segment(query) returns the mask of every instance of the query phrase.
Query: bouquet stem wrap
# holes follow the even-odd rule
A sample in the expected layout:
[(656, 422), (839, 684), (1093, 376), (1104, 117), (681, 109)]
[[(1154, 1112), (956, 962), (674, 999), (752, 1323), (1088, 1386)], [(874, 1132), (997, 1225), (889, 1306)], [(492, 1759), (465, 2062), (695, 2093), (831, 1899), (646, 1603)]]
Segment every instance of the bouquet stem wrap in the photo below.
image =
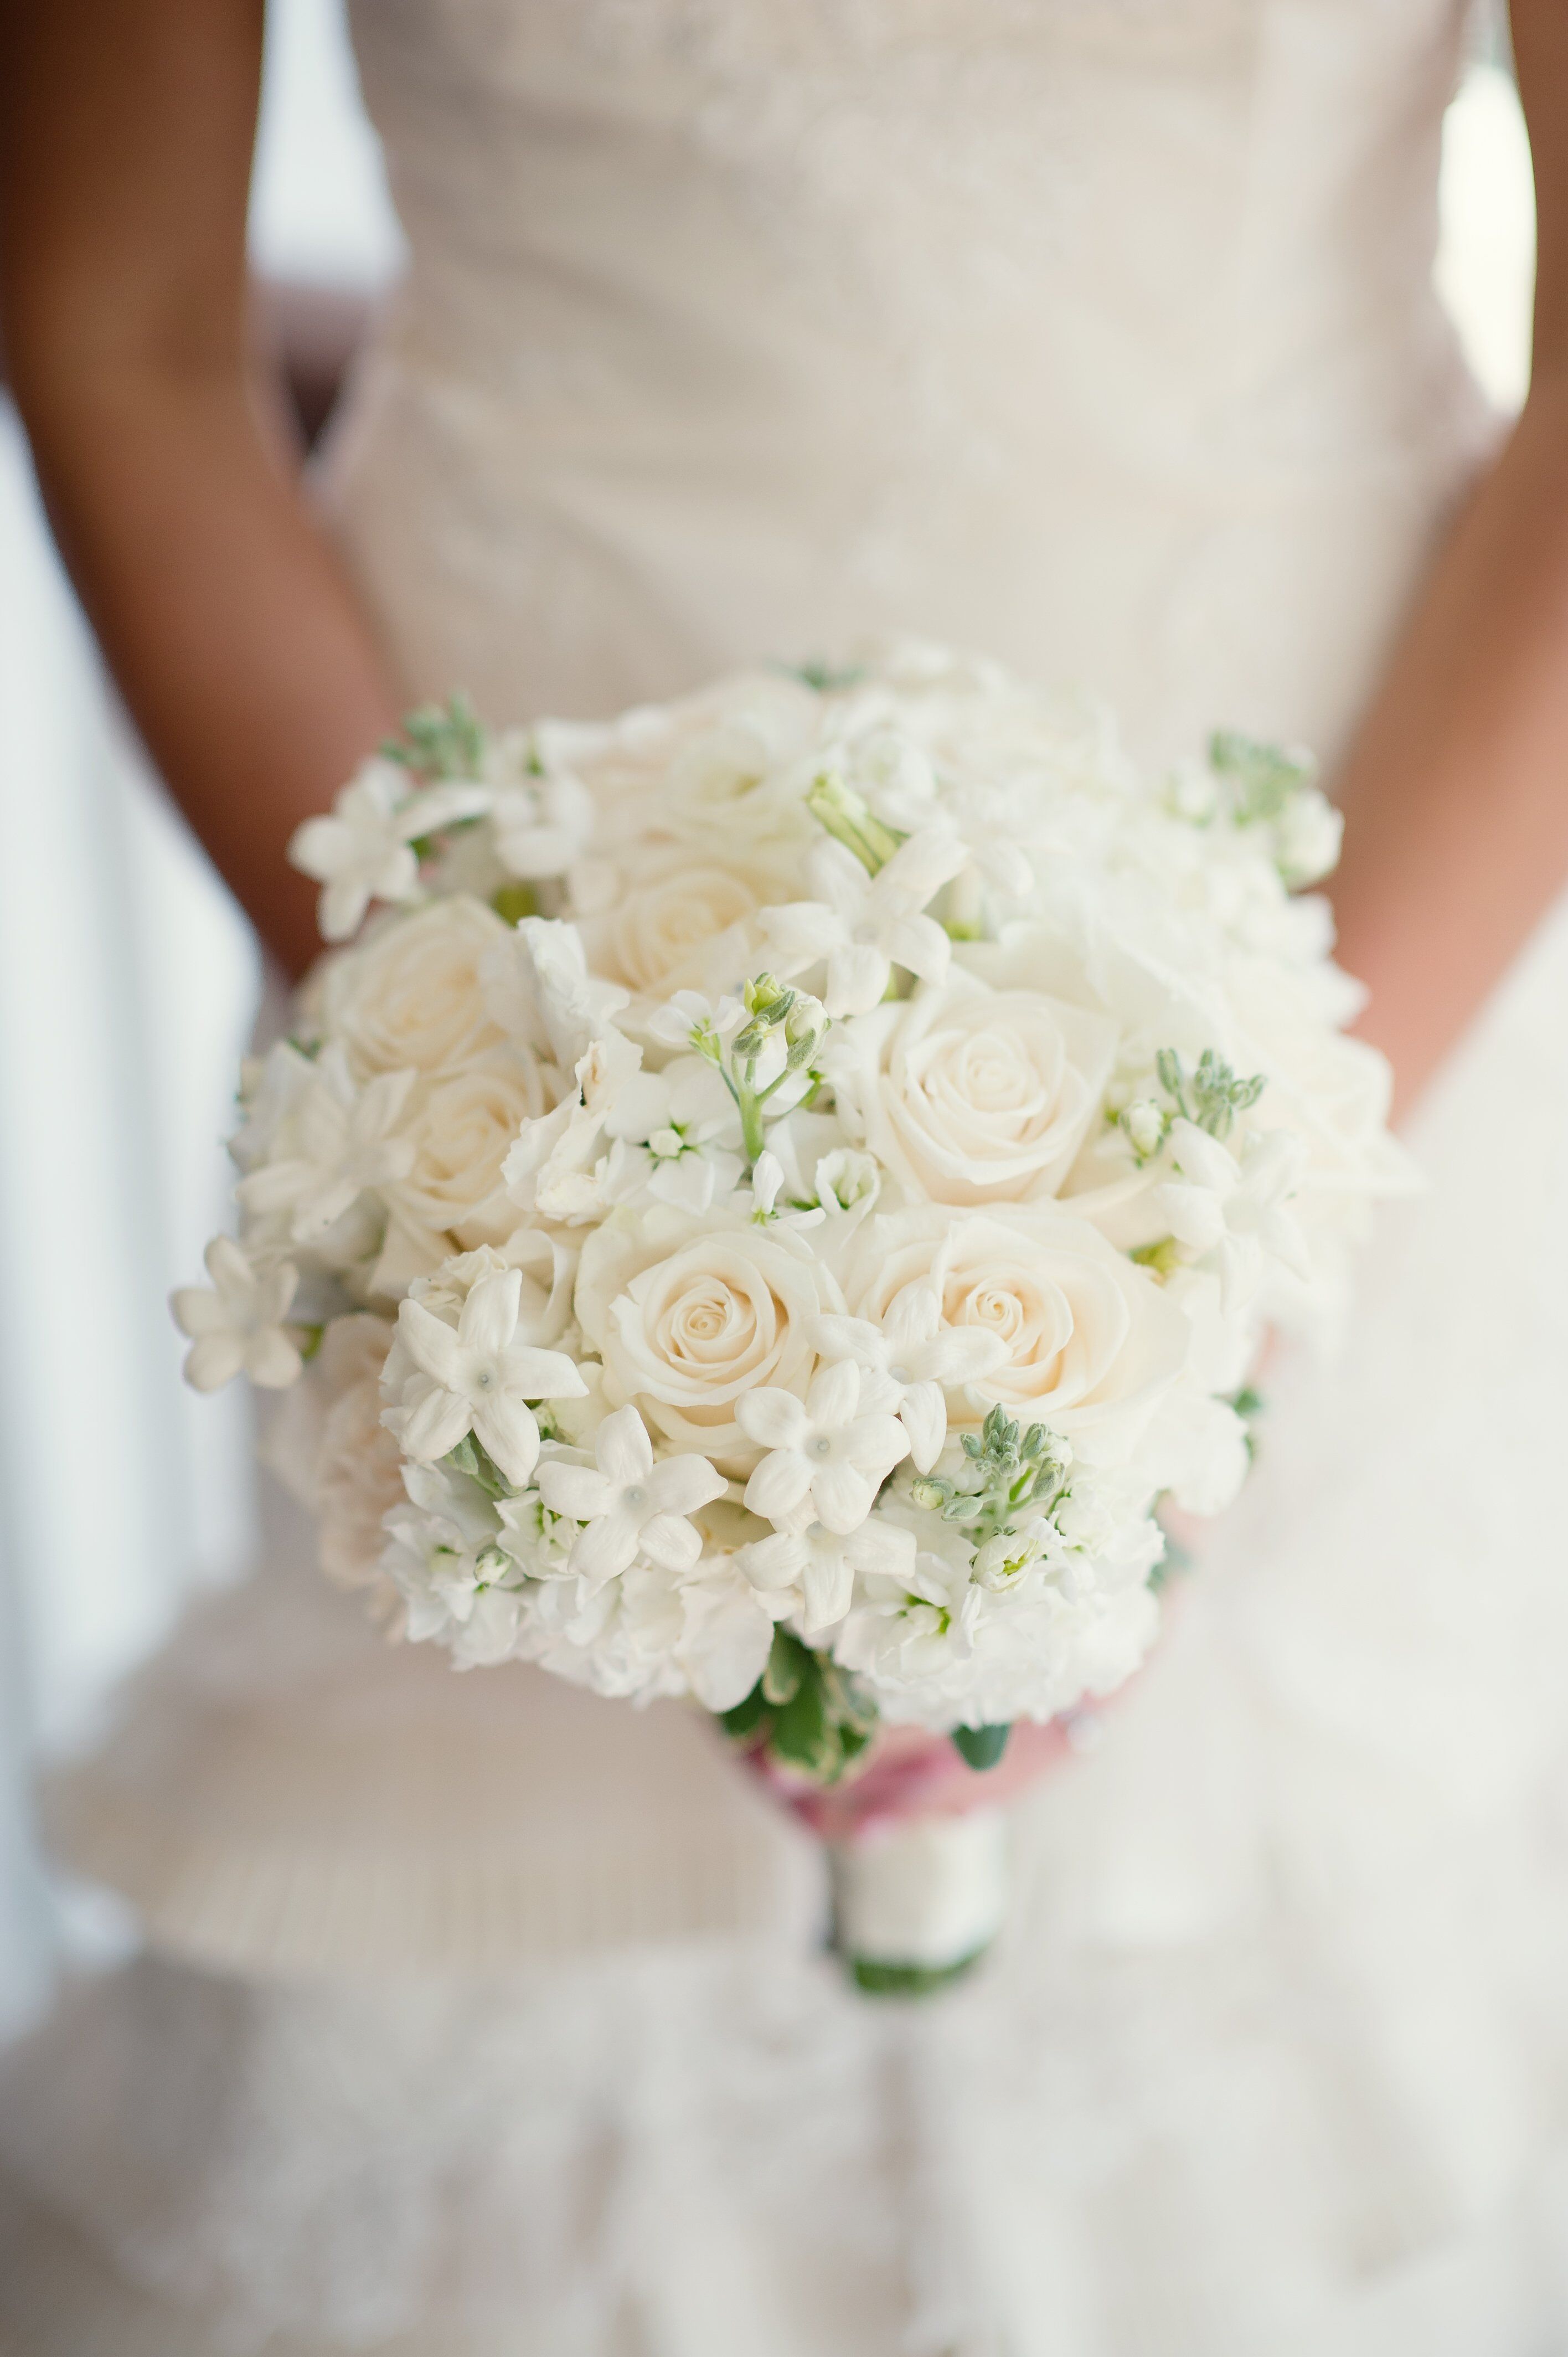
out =
[(1008, 1901), (1006, 1825), (1000, 1809), (978, 1809), (964, 1814), (877, 1821), (829, 1846), (833, 1946), (857, 1986), (874, 1995), (922, 1996), (961, 1978), (984, 1955), (1003, 1925)]

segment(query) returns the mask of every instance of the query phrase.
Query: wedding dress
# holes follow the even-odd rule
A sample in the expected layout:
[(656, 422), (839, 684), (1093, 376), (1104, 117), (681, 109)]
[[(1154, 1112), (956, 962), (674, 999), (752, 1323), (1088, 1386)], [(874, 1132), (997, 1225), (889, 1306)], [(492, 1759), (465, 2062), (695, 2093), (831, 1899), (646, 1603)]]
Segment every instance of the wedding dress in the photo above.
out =
[[(607, 1706), (520, 1668), (455, 1677), (435, 1650), (389, 1649), (284, 1536), (253, 1583), (199, 1611), (129, 1696), (106, 1747), (56, 1782), (49, 1811), (65, 1857), (132, 1900), (147, 1931), (139, 1958), (80, 1987), (7, 2067), (0, 2133), (8, 2174), (0, 2314), (8, 2356), (457, 2357), (1523, 2357), (1568, 2344), (1568, 1616), (1559, 1494), (1568, 1405), (1566, 936), (1552, 927), (1433, 1096), (1415, 1139), (1435, 1184), (1383, 1233), (1343, 1357), (1281, 1370), (1256, 1479), (1173, 1601), (1165, 1643), (1084, 1750), (1015, 1810), (1016, 1905), (1002, 1953), (964, 1992), (918, 2009), (857, 1999), (818, 1952), (821, 1861), (680, 1708)], [(1107, 695), (1152, 760), (1226, 723), (1337, 748), (1443, 523), (1493, 436), (1430, 286), (1438, 140), (1460, 29), (1450, 0), (358, 0), (354, 28), (413, 262), (358, 379), (322, 487), (335, 533), (413, 694), (466, 683), (493, 717), (607, 711), (757, 657), (837, 653), (865, 630), (914, 629)]]

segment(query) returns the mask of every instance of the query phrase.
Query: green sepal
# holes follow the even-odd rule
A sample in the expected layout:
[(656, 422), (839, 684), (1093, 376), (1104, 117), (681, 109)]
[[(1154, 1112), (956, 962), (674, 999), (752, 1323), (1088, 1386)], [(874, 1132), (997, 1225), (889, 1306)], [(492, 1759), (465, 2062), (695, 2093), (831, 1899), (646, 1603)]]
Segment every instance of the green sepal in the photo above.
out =
[(991, 1769), (999, 1763), (1005, 1750), (1011, 1732), (1009, 1724), (989, 1725), (978, 1727), (961, 1727), (954, 1730), (951, 1738), (956, 1749), (972, 1770), (982, 1771)]

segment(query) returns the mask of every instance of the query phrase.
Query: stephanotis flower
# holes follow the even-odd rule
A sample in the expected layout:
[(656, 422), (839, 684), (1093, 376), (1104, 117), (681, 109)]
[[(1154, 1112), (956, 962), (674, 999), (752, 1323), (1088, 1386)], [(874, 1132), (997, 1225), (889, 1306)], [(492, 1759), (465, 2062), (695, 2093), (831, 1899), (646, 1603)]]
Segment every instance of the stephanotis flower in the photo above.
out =
[(547, 1507), (584, 1525), (572, 1548), (571, 1566), (596, 1586), (626, 1570), (639, 1554), (671, 1572), (694, 1567), (702, 1552), (702, 1538), (688, 1515), (723, 1494), (727, 1483), (704, 1457), (682, 1452), (655, 1463), (650, 1440), (636, 1406), (627, 1405), (604, 1419), (595, 1437), (596, 1468), (563, 1461), (547, 1462), (538, 1469), (537, 1485)]
[(445, 1456), (472, 1430), (506, 1480), (521, 1488), (532, 1474), (540, 1445), (539, 1428), (530, 1403), (542, 1399), (585, 1397), (587, 1385), (567, 1355), (517, 1342), (522, 1274), (513, 1267), (479, 1278), (463, 1305), (456, 1330), (418, 1301), (405, 1298), (399, 1309), (400, 1332), (426, 1385), (412, 1402), (392, 1411), (406, 1454), (429, 1463)]
[(379, 1075), (357, 1091), (340, 1049), (326, 1049), (301, 1091), (286, 1127), (295, 1152), (252, 1171), (235, 1190), (245, 1209), (263, 1214), (282, 1210), (291, 1213), (291, 1233), (296, 1243), (317, 1242), (365, 1189), (380, 1188), (407, 1178), (416, 1153), (413, 1139), (393, 1134), (417, 1075), (410, 1070)]
[(561, 877), (578, 856), (592, 829), (592, 802), (581, 781), (568, 771), (552, 775), (532, 775), (496, 788), (490, 813), (497, 855), (511, 875), (529, 881)]
[(782, 1523), (810, 1508), (830, 1531), (843, 1534), (854, 1531), (867, 1517), (882, 1480), (910, 1448), (904, 1427), (886, 1412), (860, 1413), (861, 1370), (847, 1359), (821, 1369), (812, 1379), (804, 1404), (791, 1393), (767, 1385), (743, 1394), (735, 1406), (736, 1420), (746, 1436), (768, 1450), (748, 1480), (744, 1501), (751, 1512)]
[(212, 1287), (178, 1287), (170, 1297), (176, 1322), (193, 1343), (184, 1361), (184, 1379), (205, 1393), (220, 1388), (242, 1371), (262, 1388), (283, 1389), (294, 1382), (301, 1371), (301, 1354), (283, 1324), (297, 1286), (297, 1269), (287, 1261), (258, 1272), (237, 1242), (219, 1236), (208, 1245), (204, 1259)]
[(947, 1410), (944, 1388), (976, 1381), (1001, 1364), (1007, 1355), (1005, 1342), (986, 1329), (943, 1327), (940, 1297), (934, 1285), (914, 1282), (894, 1297), (881, 1322), (831, 1314), (819, 1318), (812, 1337), (823, 1356), (852, 1360), (874, 1383), (863, 1385), (863, 1394), (875, 1398), (897, 1416), (908, 1437), (908, 1452), (917, 1469), (925, 1473), (935, 1464), (947, 1435)]
[(896, 1587), (914, 1573), (917, 1542), (911, 1531), (870, 1516), (850, 1534), (838, 1534), (816, 1520), (799, 1531), (778, 1531), (740, 1549), (735, 1561), (773, 1609), (787, 1598), (792, 1608), (798, 1602), (801, 1634), (811, 1636), (839, 1623), (851, 1608), (856, 1574), (875, 1575)]
[(318, 920), (322, 937), (330, 943), (346, 941), (357, 931), (372, 899), (403, 904), (419, 897), (419, 866), (415, 843), (458, 822), (482, 813), (490, 805), (489, 791), (474, 783), (446, 783), (412, 791), (409, 771), (400, 764), (378, 757), (366, 762), (335, 799), (333, 815), (313, 817), (295, 829), (286, 854), (294, 866), (323, 884)]
[(909, 837), (872, 877), (847, 847), (829, 838), (813, 847), (809, 876), (817, 899), (768, 909), (764, 920), (768, 946), (780, 974), (787, 979), (824, 959), (828, 966), (822, 1001), (830, 1017), (839, 1018), (867, 1012), (884, 997), (895, 963), (928, 981), (944, 977), (950, 955), (950, 939), (939, 922), (922, 912), (935, 893), (967, 864), (969, 854), (951, 833), (933, 826)]

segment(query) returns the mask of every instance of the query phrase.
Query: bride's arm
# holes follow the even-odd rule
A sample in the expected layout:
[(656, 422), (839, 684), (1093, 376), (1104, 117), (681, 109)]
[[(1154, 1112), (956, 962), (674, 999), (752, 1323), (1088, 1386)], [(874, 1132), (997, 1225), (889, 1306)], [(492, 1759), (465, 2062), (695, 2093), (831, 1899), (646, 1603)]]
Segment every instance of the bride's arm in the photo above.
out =
[(1360, 1028), (1393, 1059), (1401, 1103), (1410, 1103), (1568, 879), (1568, 16), (1560, 0), (1513, 0), (1514, 48), (1534, 160), (1539, 231), (1533, 378), (1526, 406), (1505, 450), (1456, 522), (1344, 766), (1340, 784), (1348, 816), (1344, 860), (1333, 890), (1344, 964), (1369, 983), (1373, 994)]
[(282, 850), (296, 821), (323, 805), (395, 716), (395, 697), (367, 626), (296, 491), (296, 455), (251, 363), (245, 309), (244, 223), (261, 59), (262, 0), (0, 0), (0, 295), (7, 365), (60, 546), (134, 716), (157, 765), (220, 869), (275, 952), (296, 971), (315, 950), (314, 889), (285, 866)]

